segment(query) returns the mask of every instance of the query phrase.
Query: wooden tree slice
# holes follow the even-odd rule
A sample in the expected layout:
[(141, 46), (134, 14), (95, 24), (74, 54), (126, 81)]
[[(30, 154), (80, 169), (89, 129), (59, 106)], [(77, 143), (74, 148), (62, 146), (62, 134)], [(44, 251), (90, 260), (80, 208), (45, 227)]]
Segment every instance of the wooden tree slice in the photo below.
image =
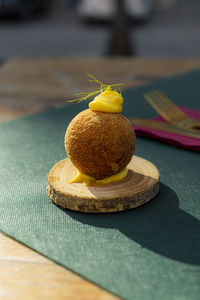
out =
[(51, 200), (55, 202), (58, 205), (73, 210), (91, 213), (114, 212), (131, 209), (146, 203), (156, 196), (159, 190), (159, 173), (156, 167), (150, 162), (142, 158), (134, 156), (128, 166), (128, 174), (124, 180), (100, 186), (91, 187), (87, 187), (82, 183), (67, 183), (76, 175), (76, 169), (68, 158), (60, 161), (52, 167), (49, 173), (48, 178), (47, 193)]

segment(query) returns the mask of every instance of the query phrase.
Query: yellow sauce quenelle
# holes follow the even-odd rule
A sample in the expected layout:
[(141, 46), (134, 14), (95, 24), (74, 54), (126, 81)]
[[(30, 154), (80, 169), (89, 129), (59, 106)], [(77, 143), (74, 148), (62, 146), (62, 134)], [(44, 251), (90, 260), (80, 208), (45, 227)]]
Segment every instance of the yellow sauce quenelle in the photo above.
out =
[(98, 111), (114, 113), (119, 113), (122, 111), (123, 97), (117, 92), (111, 89), (106, 89), (104, 92), (94, 98), (94, 100), (89, 103), (89, 108), (94, 111)]
[(74, 179), (68, 182), (70, 183), (84, 183), (85, 186), (92, 186), (103, 185), (111, 183), (122, 180), (127, 176), (128, 170), (129, 169), (125, 168), (123, 170), (116, 174), (105, 178), (100, 180), (97, 180), (93, 177), (88, 176), (84, 174), (79, 171), (78, 170), (77, 174)]

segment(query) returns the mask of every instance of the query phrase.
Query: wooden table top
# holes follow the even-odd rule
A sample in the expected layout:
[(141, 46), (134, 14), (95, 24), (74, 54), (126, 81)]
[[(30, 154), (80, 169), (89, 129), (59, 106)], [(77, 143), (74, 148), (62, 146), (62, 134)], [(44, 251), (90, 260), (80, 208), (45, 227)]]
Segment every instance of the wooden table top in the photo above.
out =
[[(88, 73), (93, 75), (106, 83), (127, 83), (126, 87), (134, 86), (145, 83), (168, 76), (195, 69), (200, 67), (200, 59), (182, 60), (143, 59), (121, 58), (107, 59), (103, 58), (95, 59), (72, 59), (66, 58), (42, 59), (25, 59), (21, 58), (7, 61), (0, 67), (0, 121), (10, 120), (20, 116), (37, 112), (44, 110), (50, 107), (57, 107), (64, 104), (68, 99), (72, 99), (75, 92), (89, 90), (94, 86), (88, 83), (88, 77), (84, 75)], [(35, 252), (19, 243), (0, 233), (0, 299), (18, 299), (22, 300), (41, 299), (57, 299), (104, 300), (119, 299), (79, 276), (47, 259)]]

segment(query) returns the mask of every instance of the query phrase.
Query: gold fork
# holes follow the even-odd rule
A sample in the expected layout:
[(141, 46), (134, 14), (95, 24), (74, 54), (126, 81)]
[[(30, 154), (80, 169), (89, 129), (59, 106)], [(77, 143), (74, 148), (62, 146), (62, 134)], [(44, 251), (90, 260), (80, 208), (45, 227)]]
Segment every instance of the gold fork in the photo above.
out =
[(167, 122), (179, 127), (186, 128), (196, 128), (200, 127), (200, 121), (197, 120), (190, 117), (182, 111), (169, 99), (161, 92), (157, 90), (154, 90), (150, 92), (145, 94), (144, 95), (145, 98), (149, 103)]

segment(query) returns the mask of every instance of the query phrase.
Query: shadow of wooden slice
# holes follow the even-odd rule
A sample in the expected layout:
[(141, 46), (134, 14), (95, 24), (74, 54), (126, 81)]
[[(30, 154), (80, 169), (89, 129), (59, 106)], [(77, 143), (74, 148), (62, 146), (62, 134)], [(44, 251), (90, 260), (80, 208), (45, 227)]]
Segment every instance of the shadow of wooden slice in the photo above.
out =
[(159, 190), (159, 173), (155, 165), (148, 161), (138, 156), (134, 156), (128, 166), (128, 173), (125, 179), (112, 183), (106, 185), (85, 187), (83, 183), (67, 183), (76, 175), (76, 169), (68, 158), (60, 161), (52, 167), (48, 175), (47, 193), (51, 200), (56, 204), (65, 208), (82, 212), (95, 213), (117, 212), (134, 208), (146, 203), (155, 197)]

